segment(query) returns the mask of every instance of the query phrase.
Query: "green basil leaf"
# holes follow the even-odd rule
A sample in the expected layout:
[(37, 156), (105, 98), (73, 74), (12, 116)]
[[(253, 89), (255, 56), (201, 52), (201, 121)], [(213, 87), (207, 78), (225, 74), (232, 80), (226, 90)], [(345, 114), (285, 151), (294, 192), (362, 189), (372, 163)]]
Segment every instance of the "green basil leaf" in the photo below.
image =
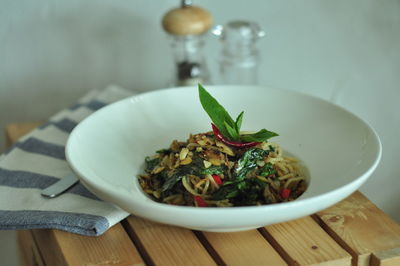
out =
[(239, 193), (239, 191), (238, 190), (234, 190), (230, 192), (226, 195), (227, 200), (228, 199), (233, 198), (237, 196)]
[(245, 142), (262, 142), (267, 140), (270, 138), (277, 136), (280, 136), (276, 133), (271, 131), (265, 130), (267, 129), (263, 129), (253, 134), (244, 135), (240, 136), (240, 139)]
[(267, 176), (271, 175), (276, 174), (277, 171), (274, 169), (272, 164), (270, 163), (268, 163), (264, 165), (260, 170), (260, 171), (259, 175), (262, 176)]
[(225, 122), (232, 127), (234, 127), (235, 123), (223, 106), (219, 104), (217, 100), (212, 96), (203, 88), (201, 84), (199, 84), (198, 87), (200, 101), (202, 106), (209, 116), (212, 121), (224, 136), (229, 137), (230, 135), (225, 126), (224, 122)]
[(222, 186), (212, 195), (212, 199), (216, 200), (220, 200), (234, 197), (239, 194), (238, 193), (237, 185), (235, 182), (231, 182), (228, 184), (227, 184), (228, 182), (224, 182), (223, 186)]
[(245, 190), (249, 188), (249, 184), (244, 180), (242, 181), (239, 183), (238, 182), (237, 188), (240, 190)]
[(150, 173), (160, 162), (160, 159), (158, 158), (153, 158), (153, 159), (147, 156), (145, 159), (145, 168), (146, 172)]
[(179, 175), (172, 175), (171, 177), (167, 178), (163, 185), (162, 186), (161, 190), (162, 192), (166, 192), (172, 189), (177, 183), (181, 181), (181, 179), (185, 176)]
[(231, 127), (225, 120), (224, 125), (229, 135), (228, 134), (229, 138), (229, 139), (237, 141), (240, 137), (239, 132), (236, 131), (236, 128), (232, 127)]
[(224, 172), (224, 171), (223, 167), (219, 166), (215, 166), (213, 165), (208, 168), (205, 168), (205, 169), (201, 171), (201, 174), (205, 175), (206, 174), (218, 174), (216, 175), (223, 174)]
[(172, 151), (169, 149), (159, 149), (161, 150), (157, 150), (156, 153), (160, 154), (164, 154), (168, 153), (168, 154)]
[(265, 159), (263, 158), (268, 155), (269, 151), (267, 151), (257, 148), (253, 148), (248, 150), (247, 150), (239, 160), (235, 169), (236, 177), (237, 180), (242, 180), (246, 177), (248, 173), (254, 170), (257, 166), (257, 161)]
[(242, 123), (244, 111), (242, 111), (238, 116), (236, 119), (235, 124), (236, 132), (237, 130), (238, 134), (240, 134), (240, 130)]

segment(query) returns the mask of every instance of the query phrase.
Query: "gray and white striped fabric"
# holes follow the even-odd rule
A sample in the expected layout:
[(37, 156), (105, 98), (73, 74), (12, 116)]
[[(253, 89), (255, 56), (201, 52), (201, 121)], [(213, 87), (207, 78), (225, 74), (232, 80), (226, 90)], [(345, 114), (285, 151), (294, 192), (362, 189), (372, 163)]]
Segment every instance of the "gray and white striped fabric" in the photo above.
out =
[(112, 226), (128, 216), (128, 214), (112, 204), (100, 200), (79, 183), (60, 196), (53, 199), (48, 199), (41, 196), (39, 191), (72, 172), (65, 159), (64, 148), (69, 134), (78, 123), (93, 112), (110, 103), (134, 94), (113, 85), (102, 91), (92, 91), (79, 100), (77, 104), (52, 116), (49, 121), (21, 139), (4, 154), (0, 158), (0, 230), (6, 230), (44, 228), (52, 228), (85, 235), (100, 235)]

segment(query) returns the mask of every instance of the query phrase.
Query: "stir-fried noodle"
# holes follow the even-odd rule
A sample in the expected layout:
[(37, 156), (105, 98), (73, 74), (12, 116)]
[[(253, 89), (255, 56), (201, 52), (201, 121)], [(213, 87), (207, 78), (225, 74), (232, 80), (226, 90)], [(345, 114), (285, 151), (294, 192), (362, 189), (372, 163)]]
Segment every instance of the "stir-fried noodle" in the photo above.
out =
[(228, 146), (215, 138), (212, 132), (190, 135), (186, 142), (173, 141), (168, 149), (158, 150), (156, 155), (146, 158), (145, 174), (138, 176), (139, 182), (143, 190), (156, 201), (169, 204), (205, 207), (223, 207), (257, 205), (276, 203), (294, 200), (306, 190), (306, 182), (297, 160), (283, 155), (281, 147), (275, 143), (263, 142), (253, 147), (240, 148)]

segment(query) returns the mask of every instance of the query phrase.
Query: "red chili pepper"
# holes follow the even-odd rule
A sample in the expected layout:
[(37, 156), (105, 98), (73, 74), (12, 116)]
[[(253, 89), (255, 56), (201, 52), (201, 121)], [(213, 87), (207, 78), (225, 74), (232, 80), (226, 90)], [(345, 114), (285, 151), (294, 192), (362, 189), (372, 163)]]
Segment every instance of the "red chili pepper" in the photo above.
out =
[(290, 189), (284, 188), (286, 189), (282, 189), (280, 193), (280, 196), (284, 199), (285, 199), (289, 198), (291, 191)]
[(218, 185), (222, 185), (223, 183), (220, 177), (220, 176), (214, 174), (213, 176), (212, 174), (212, 176), (214, 180)]
[(196, 202), (198, 207), (208, 207), (208, 205), (203, 199), (201, 196), (196, 195), (195, 197), (194, 195), (194, 199)]
[(260, 142), (243, 142), (245, 143), (232, 141), (226, 139), (215, 125), (212, 122), (212, 127), (215, 137), (219, 140), (228, 145), (241, 148), (250, 147), (260, 144)]

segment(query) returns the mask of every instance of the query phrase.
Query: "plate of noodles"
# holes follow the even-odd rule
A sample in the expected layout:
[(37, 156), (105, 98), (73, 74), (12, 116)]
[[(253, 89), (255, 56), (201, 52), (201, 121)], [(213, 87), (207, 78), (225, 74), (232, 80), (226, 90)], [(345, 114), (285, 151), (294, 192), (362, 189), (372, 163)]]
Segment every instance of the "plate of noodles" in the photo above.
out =
[(259, 86), (204, 86), (163, 89), (134, 96), (105, 107), (91, 115), (79, 124), (70, 135), (66, 148), (67, 160), (84, 185), (101, 199), (111, 202), (128, 212), (153, 221), (197, 230), (221, 232), (248, 230), (309, 215), (326, 208), (345, 198), (360, 187), (371, 175), (377, 166), (381, 156), (381, 144), (379, 138), (370, 125), (353, 114), (338, 106), (318, 98), (295, 92)]

